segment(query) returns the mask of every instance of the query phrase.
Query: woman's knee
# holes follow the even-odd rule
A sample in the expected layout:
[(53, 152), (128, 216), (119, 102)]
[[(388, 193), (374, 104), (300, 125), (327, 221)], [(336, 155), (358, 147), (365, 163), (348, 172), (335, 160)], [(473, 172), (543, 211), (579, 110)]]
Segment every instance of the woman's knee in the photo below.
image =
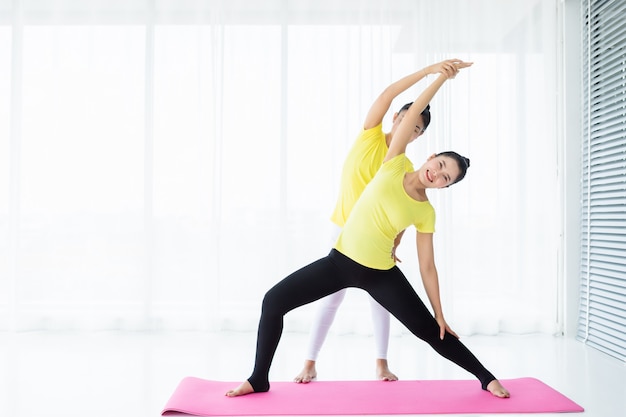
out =
[(282, 297), (278, 291), (271, 289), (265, 295), (262, 301), (262, 314), (280, 314), (284, 315), (286, 312), (286, 306), (283, 305), (285, 301), (285, 297)]

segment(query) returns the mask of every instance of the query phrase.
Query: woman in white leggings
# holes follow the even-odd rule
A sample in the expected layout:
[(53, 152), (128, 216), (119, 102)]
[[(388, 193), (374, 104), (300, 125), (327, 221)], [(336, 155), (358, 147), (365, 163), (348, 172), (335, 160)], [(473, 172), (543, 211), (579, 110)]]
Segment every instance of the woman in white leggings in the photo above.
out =
[[(299, 375), (294, 378), (294, 382), (307, 383), (318, 377), (315, 366), (320, 351), (336, 315), (339, 307), (343, 301), (347, 292), (347, 287), (319, 300), (319, 305), (313, 319), (304, 365)], [(369, 297), (375, 345), (376, 363), (376, 375), (379, 380), (394, 381), (399, 378), (389, 370), (387, 357), (390, 328), (390, 313), (373, 298)], [(335, 227), (332, 241), (333, 245), (342, 229)]]
[[(369, 110), (362, 129), (346, 158), (343, 166), (338, 199), (331, 220), (337, 227), (332, 243), (334, 244), (349, 215), (352, 208), (367, 185), (381, 166), (397, 128), (412, 103), (405, 104), (393, 117), (392, 129), (386, 134), (382, 129), (382, 121), (396, 97), (429, 74), (437, 74), (448, 61), (443, 61), (420, 70), (404, 77), (385, 88), (376, 99)], [(336, 313), (346, 294), (345, 288), (321, 300), (312, 325), (307, 352), (302, 370), (293, 380), (299, 383), (307, 383), (317, 377), (316, 364), (318, 355), (327, 335)], [(390, 323), (390, 314), (380, 304), (370, 297), (374, 337), (376, 344), (376, 375), (378, 379), (394, 381), (399, 378), (389, 370), (387, 357)], [(410, 142), (422, 135), (430, 122), (430, 108), (428, 104), (420, 114), (414, 130), (411, 135)], [(401, 238), (401, 233), (395, 241), (397, 247)], [(414, 169), (411, 165), (407, 169)]]

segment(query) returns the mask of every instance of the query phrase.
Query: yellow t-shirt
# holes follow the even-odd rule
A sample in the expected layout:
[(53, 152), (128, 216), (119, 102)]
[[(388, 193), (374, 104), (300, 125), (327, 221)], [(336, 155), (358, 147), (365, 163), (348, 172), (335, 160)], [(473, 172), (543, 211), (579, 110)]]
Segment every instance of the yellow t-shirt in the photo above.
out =
[(344, 163), (340, 182), (339, 195), (335, 208), (331, 216), (331, 220), (340, 227), (343, 227), (354, 205), (367, 185), (372, 179), (382, 164), (388, 149), (386, 142), (385, 135), (382, 130), (382, 123), (373, 128), (361, 131), (349, 153)]
[[(395, 263), (391, 256), (395, 237), (409, 226), (413, 224), (419, 233), (435, 233), (435, 211), (429, 201), (417, 201), (410, 197), (404, 189), (403, 182), (405, 172), (412, 172), (412, 165), (405, 154), (401, 154), (384, 163), (376, 175), (365, 189), (354, 206), (335, 245), (335, 249), (364, 266), (375, 269), (387, 270), (393, 267)], [(407, 171), (409, 165), (411, 169)]]

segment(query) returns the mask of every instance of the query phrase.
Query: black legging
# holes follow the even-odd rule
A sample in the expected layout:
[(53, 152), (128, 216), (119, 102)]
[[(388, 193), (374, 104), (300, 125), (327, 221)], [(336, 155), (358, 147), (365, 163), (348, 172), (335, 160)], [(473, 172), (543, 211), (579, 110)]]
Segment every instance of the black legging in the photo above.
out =
[(334, 249), (328, 255), (291, 274), (278, 283), (265, 294), (258, 330), (255, 366), (249, 381), (255, 392), (264, 392), (269, 390), (269, 370), (283, 330), (283, 317), (287, 312), (348, 287), (360, 288), (366, 291), (415, 335), (426, 342), (441, 355), (478, 377), (483, 389), (495, 378), (457, 338), (446, 332), (442, 341), (440, 337), (440, 327), (399, 268), (395, 266), (389, 270), (376, 270), (361, 265)]

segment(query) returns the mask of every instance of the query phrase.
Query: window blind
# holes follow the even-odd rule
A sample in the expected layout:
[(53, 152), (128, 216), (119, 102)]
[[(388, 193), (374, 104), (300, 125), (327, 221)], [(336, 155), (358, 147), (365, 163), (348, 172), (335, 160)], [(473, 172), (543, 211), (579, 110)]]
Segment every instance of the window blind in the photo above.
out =
[(582, 151), (581, 274), (580, 309), (577, 338), (587, 344), (621, 360), (626, 362), (626, 16), (626, 2), (619, 0), (584, 0), (582, 4), (583, 48), (583, 147)]

